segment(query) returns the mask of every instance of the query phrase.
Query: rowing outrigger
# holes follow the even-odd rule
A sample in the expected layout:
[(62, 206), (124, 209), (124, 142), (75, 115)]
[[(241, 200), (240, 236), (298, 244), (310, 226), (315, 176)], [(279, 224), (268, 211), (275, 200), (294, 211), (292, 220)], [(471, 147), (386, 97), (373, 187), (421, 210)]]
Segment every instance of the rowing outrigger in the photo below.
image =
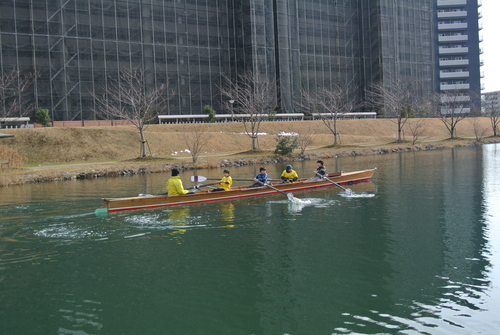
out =
[(316, 177), (308, 179), (300, 179), (293, 183), (286, 183), (272, 182), (267, 185), (259, 187), (238, 186), (232, 188), (228, 191), (220, 192), (212, 192), (209, 190), (197, 190), (192, 194), (181, 195), (177, 196), (157, 195), (152, 195), (123, 198), (103, 198), (104, 203), (102, 207), (95, 210), (95, 215), (105, 215), (112, 212), (128, 210), (145, 209), (181, 205), (188, 205), (205, 202), (229, 200), (248, 197), (281, 193), (285, 193), (336, 185), (348, 191), (339, 184), (348, 184), (366, 181), (370, 180), (377, 168), (359, 171), (349, 172), (337, 172), (328, 174), (325, 178)]

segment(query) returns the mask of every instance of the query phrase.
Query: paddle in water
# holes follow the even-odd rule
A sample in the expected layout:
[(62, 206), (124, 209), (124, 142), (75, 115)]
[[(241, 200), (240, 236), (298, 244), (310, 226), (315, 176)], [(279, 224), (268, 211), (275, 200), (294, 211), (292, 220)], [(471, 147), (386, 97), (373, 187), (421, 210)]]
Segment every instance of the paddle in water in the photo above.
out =
[(292, 193), (290, 192), (288, 193), (284, 192), (269, 184), (258, 181), (261, 185), (268, 187), (276, 191), (285, 195), (291, 201), (293, 201), (295, 199)]
[(336, 183), (327, 177), (318, 173), (316, 173), (316, 175), (328, 181), (338, 187), (342, 189), (346, 192), (347, 195), (352, 195), (352, 190), (348, 188), (347, 189), (340, 185), (341, 184)]

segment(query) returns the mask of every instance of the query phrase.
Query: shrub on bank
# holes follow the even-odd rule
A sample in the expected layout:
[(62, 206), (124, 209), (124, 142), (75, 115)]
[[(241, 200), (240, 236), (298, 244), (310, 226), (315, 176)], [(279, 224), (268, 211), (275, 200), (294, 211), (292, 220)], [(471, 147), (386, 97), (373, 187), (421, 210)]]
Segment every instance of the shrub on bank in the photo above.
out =
[(49, 115), (49, 110), (47, 109), (37, 108), (35, 111), (35, 122), (41, 124), (45, 127), (50, 127), (51, 125), (51, 119)]
[(298, 148), (299, 144), (297, 136), (277, 135), (276, 140), (277, 143), (276, 148), (274, 152), (275, 154), (284, 155), (288, 155), (292, 154), (293, 150), (297, 148)]

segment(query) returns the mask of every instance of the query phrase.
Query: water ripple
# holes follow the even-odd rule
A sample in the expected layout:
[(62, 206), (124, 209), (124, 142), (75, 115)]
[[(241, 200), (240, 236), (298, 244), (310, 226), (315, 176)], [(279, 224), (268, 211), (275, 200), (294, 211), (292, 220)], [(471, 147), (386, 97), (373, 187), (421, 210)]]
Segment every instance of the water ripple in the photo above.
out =
[(100, 321), (99, 315), (102, 311), (101, 303), (97, 301), (89, 300), (78, 301), (66, 300), (62, 303), (65, 307), (58, 310), (59, 314), (63, 320), (64, 326), (59, 327), (58, 334), (72, 334), (79, 335), (94, 334), (102, 329), (103, 325)]
[(344, 192), (338, 194), (344, 198), (371, 198), (375, 197), (375, 194), (371, 193), (361, 192), (353, 192), (349, 194)]
[(57, 239), (74, 240), (87, 239), (102, 238), (107, 236), (107, 231), (97, 230), (91, 227), (79, 226), (73, 222), (66, 224), (61, 224), (53, 225), (41, 229), (37, 229), (33, 231), (33, 235), (38, 237), (42, 237), (50, 239)]

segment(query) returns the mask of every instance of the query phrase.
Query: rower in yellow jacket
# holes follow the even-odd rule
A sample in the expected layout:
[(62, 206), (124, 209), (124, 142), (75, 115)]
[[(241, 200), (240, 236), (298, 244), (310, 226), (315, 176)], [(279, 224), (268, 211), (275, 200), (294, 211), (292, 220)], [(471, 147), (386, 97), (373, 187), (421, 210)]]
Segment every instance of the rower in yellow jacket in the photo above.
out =
[(229, 191), (233, 182), (232, 183), (232, 178), (230, 175), (230, 171), (226, 169), (226, 170), (223, 171), (223, 176), (221, 179), (220, 184), (219, 182), (220, 187), (212, 190), (212, 192), (221, 191)]
[(175, 196), (187, 194), (194, 194), (194, 192), (188, 192), (190, 191), (184, 189), (183, 186), (182, 182), (179, 176), (179, 170), (175, 168), (171, 170), (172, 174), (172, 175), (167, 182), (166, 185), (168, 196)]
[(287, 165), (281, 176), (281, 180), (282, 179), (284, 183), (292, 183), (294, 182), (298, 179), (298, 175), (296, 171), (294, 170), (293, 169), (292, 165)]

